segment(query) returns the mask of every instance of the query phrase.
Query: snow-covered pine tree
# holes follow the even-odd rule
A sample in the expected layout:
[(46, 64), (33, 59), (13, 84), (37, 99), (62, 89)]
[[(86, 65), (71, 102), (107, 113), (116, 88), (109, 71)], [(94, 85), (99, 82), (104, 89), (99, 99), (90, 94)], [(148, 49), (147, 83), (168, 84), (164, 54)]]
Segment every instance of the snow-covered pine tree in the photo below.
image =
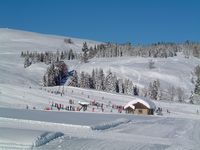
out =
[(95, 89), (96, 80), (96, 76), (95, 71), (93, 68), (91, 77), (89, 81), (90, 81), (90, 87), (91, 89)]
[(194, 70), (194, 72), (197, 78), (200, 78), (200, 66), (198, 65), (197, 65)]
[(116, 76), (114, 76), (110, 70), (109, 70), (107, 75), (105, 79), (105, 91), (110, 92), (116, 92), (116, 79), (117, 81)]
[(60, 60), (64, 60), (65, 58), (64, 53), (65, 52), (61, 51), (60, 58)]
[(72, 49), (70, 49), (68, 56), (68, 60), (72, 60), (76, 57), (75, 56)]
[(151, 69), (155, 68), (155, 62), (151, 59), (150, 61), (149, 59), (148, 65), (149, 69)]
[(184, 90), (180, 87), (179, 86), (176, 90), (179, 103), (180, 102), (184, 102), (185, 98)]
[(86, 41), (85, 43), (84, 41), (82, 50), (83, 52), (83, 62), (86, 63), (88, 62), (88, 51), (89, 51)]
[(43, 78), (43, 85), (44, 87), (48, 86), (48, 81), (47, 83), (46, 75), (44, 75)]
[(104, 90), (105, 88), (104, 83), (105, 85), (105, 76), (103, 70), (104, 69), (99, 69), (97, 74), (96, 83), (96, 89), (99, 90)]
[(153, 94), (152, 96), (153, 90), (153, 85), (151, 81), (149, 84), (148, 91), (147, 89), (148, 93), (147, 91), (148, 98), (149, 97), (153, 99)]
[(118, 79), (119, 94), (120, 93), (124, 93), (124, 87), (123, 80), (122, 79)]
[(60, 60), (60, 56), (61, 58), (60, 53), (60, 51), (58, 49), (55, 56), (56, 56), (56, 62), (59, 62)]
[(79, 82), (79, 86), (81, 87), (85, 87), (85, 74), (83, 70), (80, 75)]
[(105, 90), (105, 75), (102, 68), (101, 70), (100, 68), (99, 73), (100, 85), (100, 89), (103, 90)]
[(171, 86), (169, 87), (167, 92), (169, 96), (169, 100), (171, 101), (175, 101), (174, 100), (176, 94), (176, 90), (174, 86)]
[(154, 82), (153, 80), (153, 83), (154, 84), (150, 83), (149, 88), (149, 94), (150, 98), (156, 100), (160, 100), (161, 99), (161, 95), (160, 84), (159, 80), (155, 80)]
[(117, 93), (119, 93), (119, 82), (116, 76), (115, 74), (116, 82), (115, 87), (117, 88), (115, 88)]
[(133, 88), (133, 95), (138, 96), (139, 96), (139, 88), (135, 85)]
[(85, 88), (90, 88), (90, 75), (87, 73), (85, 73), (85, 82), (84, 80), (85, 84)]
[(127, 94), (128, 84), (129, 80), (128, 82), (128, 79), (125, 79), (123, 84), (124, 86), (124, 94)]
[(127, 91), (128, 96), (129, 95), (133, 95), (133, 84), (131, 80), (128, 80)]
[(191, 94), (189, 98), (189, 102), (190, 104), (194, 104), (194, 92), (192, 91), (191, 90)]
[(69, 85), (74, 87), (78, 87), (78, 76), (76, 70), (74, 74), (71, 78), (71, 81)]
[(195, 86), (194, 93), (200, 95), (200, 77), (198, 77), (196, 81)]
[(26, 56), (25, 59), (24, 64), (24, 68), (28, 67), (32, 64), (31, 63), (29, 56)]

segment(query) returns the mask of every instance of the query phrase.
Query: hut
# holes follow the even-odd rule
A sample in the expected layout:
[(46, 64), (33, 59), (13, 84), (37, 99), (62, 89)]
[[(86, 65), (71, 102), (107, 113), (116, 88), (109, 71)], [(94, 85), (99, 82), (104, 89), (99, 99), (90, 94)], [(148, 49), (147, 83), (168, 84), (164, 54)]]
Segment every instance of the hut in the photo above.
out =
[(124, 110), (127, 112), (125, 113), (134, 114), (151, 115), (153, 115), (156, 108), (156, 106), (154, 102), (150, 100), (145, 98), (135, 97), (134, 98), (134, 99), (126, 104), (124, 107)]

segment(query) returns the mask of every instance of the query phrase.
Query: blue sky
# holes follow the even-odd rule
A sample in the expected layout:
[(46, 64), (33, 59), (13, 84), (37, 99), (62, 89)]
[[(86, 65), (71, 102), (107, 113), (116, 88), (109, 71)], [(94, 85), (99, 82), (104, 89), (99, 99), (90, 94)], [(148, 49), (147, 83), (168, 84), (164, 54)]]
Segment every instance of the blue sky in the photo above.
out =
[(179, 42), (187, 40), (200, 41), (200, 0), (0, 0), (0, 28), (11, 28), (51, 34), (64, 35), (74, 37), (90, 39), (101, 41), (107, 41), (123, 43), (128, 41), (134, 43), (149, 43), (161, 41), (166, 41)]

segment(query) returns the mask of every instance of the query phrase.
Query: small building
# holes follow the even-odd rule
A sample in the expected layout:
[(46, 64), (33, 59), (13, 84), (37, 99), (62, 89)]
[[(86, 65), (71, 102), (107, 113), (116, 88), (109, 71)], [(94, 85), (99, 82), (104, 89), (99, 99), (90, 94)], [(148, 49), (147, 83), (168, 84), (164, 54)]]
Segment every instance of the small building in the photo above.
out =
[(156, 106), (154, 102), (150, 100), (145, 98), (135, 97), (134, 98), (134, 99), (126, 104), (124, 107), (124, 108), (126, 112), (126, 113), (133, 114), (151, 115), (153, 115), (156, 108)]
[(89, 104), (88, 102), (81, 101), (77, 102), (81, 105), (81, 109), (80, 107), (79, 112), (83, 107), (83, 111), (86, 111)]

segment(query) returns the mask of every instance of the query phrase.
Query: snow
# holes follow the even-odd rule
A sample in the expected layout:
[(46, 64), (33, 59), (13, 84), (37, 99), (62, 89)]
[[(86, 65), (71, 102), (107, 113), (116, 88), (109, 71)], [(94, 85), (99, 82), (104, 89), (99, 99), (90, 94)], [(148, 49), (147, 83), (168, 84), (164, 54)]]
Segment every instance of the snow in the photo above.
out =
[[(0, 49), (3, 49), (3, 51), (0, 51), (1, 54), (10, 54), (17, 53), (23, 51), (57, 51), (57, 49), (65, 50), (69, 50), (72, 49), (78, 51), (76, 52), (80, 52), (83, 44), (85, 42), (89, 43), (88, 44), (88, 46), (93, 46), (96, 44), (101, 43), (99, 42), (98, 42), (90, 40), (84, 40), (76, 38), (67, 37), (59, 36), (48, 35), (30, 32), (25, 31), (15, 30), (10, 29), (0, 28)], [(73, 44), (68, 44), (64, 43), (64, 39), (68, 38), (66, 39), (70, 38), (72, 40)]]
[(126, 78), (132, 80), (134, 84), (138, 85), (140, 87), (148, 87), (149, 83), (153, 81), (154, 80), (159, 79), (161, 84), (162, 89), (165, 89), (165, 92), (170, 86), (179, 87), (185, 89), (185, 94), (191, 94), (191, 89), (194, 89), (194, 85), (191, 81), (192, 74), (191, 74), (196, 66), (200, 63), (199, 59), (194, 57), (186, 58), (180, 54), (179, 55), (175, 57), (163, 58), (151, 58), (155, 63), (155, 68), (153, 69), (149, 69), (148, 66), (148, 62), (149, 62), (148, 58), (135, 57), (131, 57), (109, 58), (94, 58), (88, 63), (81, 65), (77, 70), (84, 71), (91, 73), (93, 68), (103, 68), (105, 72), (109, 70), (110, 70), (116, 74), (118, 78), (122, 78), (124, 79)]
[(91, 126), (92, 130), (103, 130), (118, 126), (119, 125), (124, 123), (128, 123), (130, 120), (122, 118), (112, 121), (106, 122), (99, 124)]
[(53, 140), (54, 140), (59, 137), (63, 136), (64, 134), (60, 132), (52, 132), (54, 133), (50, 132), (46, 132), (42, 134), (41, 134), (33, 144), (33, 146), (38, 147), (44, 145)]
[[(199, 150), (200, 130), (200, 116), (197, 112), (200, 108), (200, 106), (166, 101), (153, 101), (157, 107), (161, 107), (163, 111), (163, 116), (157, 116), (129, 115), (124, 112), (118, 113), (117, 109), (113, 109), (110, 105), (118, 105), (123, 106), (129, 102), (133, 101), (135, 97), (129, 95), (125, 95), (72, 87), (49, 87), (45, 88), (40, 86), (42, 77), (48, 66), (42, 63), (34, 64), (25, 69), (23, 66), (23, 60), (20, 56), (21, 51), (56, 51), (57, 49), (66, 50), (71, 48), (80, 53), (84, 40), (91, 46), (100, 43), (93, 41), (71, 38), (74, 44), (67, 44), (63, 42), (65, 37), (41, 34), (16, 30), (6, 29), (0, 29), (0, 149), (43, 149), (71, 149), (75, 150), (84, 149), (90, 150), (101, 149), (156, 149), (160, 150), (165, 149), (169, 150), (186, 149)], [(161, 87), (166, 90), (172, 85), (176, 87), (181, 87), (185, 89), (185, 94), (189, 94), (194, 87), (190, 80), (191, 78), (191, 73), (196, 65), (200, 63), (199, 59), (191, 57), (187, 59), (180, 54), (178, 56), (170, 58), (154, 58), (155, 64), (155, 69), (148, 69), (149, 58), (131, 57), (109, 58), (92, 58), (89, 63), (83, 64), (76, 60), (65, 62), (70, 66), (69, 70), (75, 69), (78, 72), (85, 71), (91, 73), (93, 68), (104, 68), (105, 73), (109, 69), (113, 72), (120, 78), (127, 78), (131, 80), (140, 87), (144, 87), (154, 80), (159, 79), (161, 83)], [(103, 103), (104, 107), (104, 112), (98, 107), (89, 105), (86, 112), (73, 112), (65, 110), (58, 111), (56, 108), (48, 111), (44, 109), (51, 106), (52, 102), (69, 106), (69, 99), (75, 100), (74, 108), (79, 106), (78, 101), (89, 103), (95, 100), (96, 102)], [(37, 147), (32, 147), (37, 138), (45, 133), (49, 133), (53, 135), (60, 132), (65, 134), (61, 137), (50, 141), (44, 145)], [(61, 95), (53, 92), (61, 90), (64, 88), (65, 94)], [(25, 110), (28, 104), (29, 109)], [(166, 113), (168, 109), (171, 113)]]
[(77, 102), (81, 105), (89, 105), (89, 103), (87, 102), (81, 101)]

